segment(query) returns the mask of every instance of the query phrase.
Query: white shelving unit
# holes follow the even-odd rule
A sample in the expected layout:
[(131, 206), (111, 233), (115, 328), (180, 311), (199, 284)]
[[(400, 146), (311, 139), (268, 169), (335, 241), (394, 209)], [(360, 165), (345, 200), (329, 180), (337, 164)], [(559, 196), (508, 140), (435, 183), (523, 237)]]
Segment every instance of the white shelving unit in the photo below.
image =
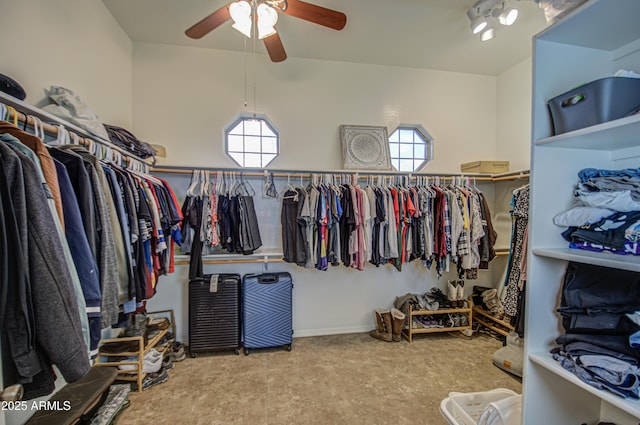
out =
[(629, 117), (555, 136), (547, 106), (548, 100), (577, 86), (597, 79), (611, 76), (620, 68), (640, 72), (640, 0), (589, 0), (564, 19), (537, 35), (534, 40), (532, 151), (529, 251), (526, 317), (523, 424), (596, 424), (600, 421), (637, 425), (640, 421), (640, 402), (625, 399), (585, 384), (554, 361), (549, 352), (562, 332), (560, 318), (556, 311), (559, 306), (563, 277), (568, 260), (640, 272), (640, 259), (606, 253), (595, 253), (569, 249), (566, 241), (561, 236), (562, 228), (553, 225), (552, 218), (571, 206), (578, 173), (583, 168), (619, 169), (640, 167), (640, 116)]

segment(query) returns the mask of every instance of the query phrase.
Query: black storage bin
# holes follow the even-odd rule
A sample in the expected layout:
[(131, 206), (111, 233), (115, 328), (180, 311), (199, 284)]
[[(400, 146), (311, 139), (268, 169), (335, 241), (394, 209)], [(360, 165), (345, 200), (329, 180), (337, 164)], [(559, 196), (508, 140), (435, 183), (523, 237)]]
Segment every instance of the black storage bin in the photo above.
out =
[(554, 134), (560, 134), (624, 117), (636, 111), (640, 105), (640, 79), (623, 77), (608, 77), (588, 83), (555, 97), (547, 102), (550, 111), (554, 128)]
[(241, 280), (240, 275), (234, 274), (208, 274), (201, 278), (197, 278), (190, 281), (189, 286), (189, 349), (191, 356), (195, 357), (197, 352), (231, 350), (238, 354), (240, 350), (241, 320), (240, 314)]

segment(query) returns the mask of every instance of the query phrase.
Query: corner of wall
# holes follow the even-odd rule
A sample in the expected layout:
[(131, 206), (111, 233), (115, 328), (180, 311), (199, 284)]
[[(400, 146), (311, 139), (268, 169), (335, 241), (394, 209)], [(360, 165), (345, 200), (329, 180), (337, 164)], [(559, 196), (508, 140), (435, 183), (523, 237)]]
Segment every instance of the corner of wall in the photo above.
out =
[(532, 58), (530, 57), (500, 74), (497, 78), (497, 99), (496, 132), (497, 136), (495, 148), (495, 158), (510, 161), (510, 170), (521, 170), (529, 168), (530, 160), (531, 116), (532, 88)]

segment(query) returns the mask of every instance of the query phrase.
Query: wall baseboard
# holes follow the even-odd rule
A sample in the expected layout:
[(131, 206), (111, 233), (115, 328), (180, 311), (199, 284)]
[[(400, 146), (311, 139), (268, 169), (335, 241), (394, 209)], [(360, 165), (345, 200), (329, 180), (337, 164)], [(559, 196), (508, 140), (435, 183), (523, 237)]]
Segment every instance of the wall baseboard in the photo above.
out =
[(358, 326), (354, 327), (344, 327), (334, 328), (314, 329), (298, 330), (294, 330), (294, 338), (299, 337), (324, 336), (329, 335), (345, 334), (356, 333), (361, 333), (370, 331), (373, 328), (365, 326)]

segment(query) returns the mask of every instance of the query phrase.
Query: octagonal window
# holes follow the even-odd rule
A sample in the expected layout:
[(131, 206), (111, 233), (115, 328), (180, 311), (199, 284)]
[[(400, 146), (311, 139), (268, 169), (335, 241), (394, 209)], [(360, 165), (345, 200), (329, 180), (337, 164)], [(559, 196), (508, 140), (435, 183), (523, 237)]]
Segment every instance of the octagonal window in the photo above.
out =
[(418, 171), (424, 167), (428, 161), (433, 160), (433, 138), (419, 125), (400, 125), (389, 137), (390, 155), (392, 164), (397, 171), (409, 172)]
[(268, 166), (279, 154), (279, 134), (276, 128), (265, 116), (251, 115), (241, 115), (225, 128), (225, 151), (229, 157), (241, 167), (248, 168), (263, 168)]

